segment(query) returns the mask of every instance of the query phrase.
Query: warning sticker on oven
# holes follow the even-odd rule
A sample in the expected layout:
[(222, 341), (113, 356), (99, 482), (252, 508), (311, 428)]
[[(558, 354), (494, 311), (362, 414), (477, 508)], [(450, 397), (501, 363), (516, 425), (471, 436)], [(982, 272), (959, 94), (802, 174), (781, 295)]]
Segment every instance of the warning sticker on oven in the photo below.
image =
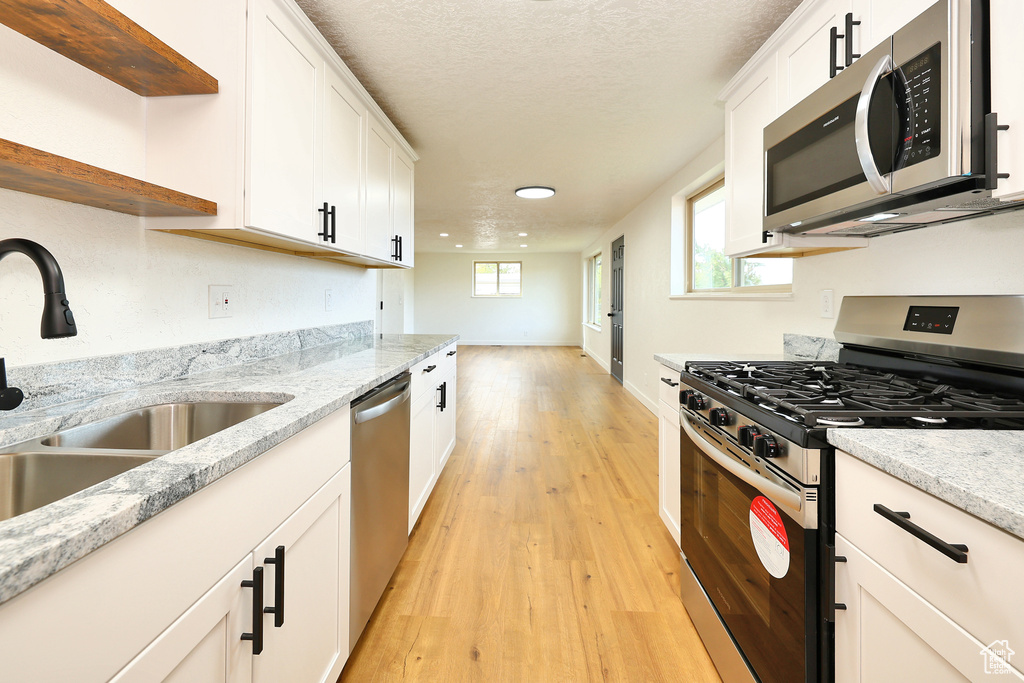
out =
[(757, 496), (751, 503), (749, 515), (750, 532), (755, 549), (760, 560), (771, 576), (781, 578), (787, 574), (790, 563), (790, 550), (788, 538), (783, 522), (777, 509), (770, 500), (763, 496)]

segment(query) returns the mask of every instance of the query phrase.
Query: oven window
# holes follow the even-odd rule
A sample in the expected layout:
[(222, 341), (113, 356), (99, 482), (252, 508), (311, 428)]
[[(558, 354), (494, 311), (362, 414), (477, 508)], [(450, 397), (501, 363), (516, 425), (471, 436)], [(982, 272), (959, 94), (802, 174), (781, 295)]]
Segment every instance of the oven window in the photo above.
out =
[(773, 578), (759, 557), (752, 538), (750, 516), (752, 502), (762, 494), (705, 457), (684, 433), (682, 437), (681, 488), (681, 548), (688, 562), (746, 657), (765, 683), (802, 681), (816, 669), (817, 653), (814, 635), (817, 618), (817, 572), (815, 564), (818, 531), (804, 529), (781, 510), (781, 517), (789, 543), (790, 560), (788, 569), (782, 578)]

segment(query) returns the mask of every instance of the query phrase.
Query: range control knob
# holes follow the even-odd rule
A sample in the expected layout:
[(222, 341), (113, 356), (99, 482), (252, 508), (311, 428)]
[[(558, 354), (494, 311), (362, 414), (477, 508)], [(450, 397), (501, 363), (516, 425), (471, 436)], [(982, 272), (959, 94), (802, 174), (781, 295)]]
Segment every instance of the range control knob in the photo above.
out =
[(696, 392), (691, 389), (686, 389), (679, 392), (679, 403), (684, 406), (688, 406), (688, 402), (690, 397)]
[(687, 405), (688, 409), (695, 411), (707, 409), (707, 399), (699, 394), (695, 393), (688, 398)]
[(712, 425), (717, 426), (727, 426), (730, 422), (730, 416), (724, 407), (712, 408), (709, 414), (709, 419)]
[(767, 434), (762, 434), (754, 437), (753, 446), (753, 451), (755, 456), (763, 458), (775, 458), (781, 456), (781, 450), (774, 436)]
[(752, 447), (755, 437), (761, 433), (758, 427), (750, 425), (742, 426), (737, 430), (739, 443), (743, 446), (748, 447)]

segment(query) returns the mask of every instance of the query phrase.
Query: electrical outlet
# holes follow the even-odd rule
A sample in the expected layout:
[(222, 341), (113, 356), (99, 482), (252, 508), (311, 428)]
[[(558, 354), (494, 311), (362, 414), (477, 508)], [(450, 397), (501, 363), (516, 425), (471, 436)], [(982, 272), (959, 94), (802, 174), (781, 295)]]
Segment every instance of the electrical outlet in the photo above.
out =
[(830, 319), (835, 317), (835, 303), (833, 290), (820, 290), (820, 317)]
[(209, 285), (209, 318), (224, 318), (231, 317), (236, 307), (233, 291), (233, 286), (227, 285)]
[(325, 289), (325, 311), (330, 312), (334, 310), (334, 298), (332, 289)]

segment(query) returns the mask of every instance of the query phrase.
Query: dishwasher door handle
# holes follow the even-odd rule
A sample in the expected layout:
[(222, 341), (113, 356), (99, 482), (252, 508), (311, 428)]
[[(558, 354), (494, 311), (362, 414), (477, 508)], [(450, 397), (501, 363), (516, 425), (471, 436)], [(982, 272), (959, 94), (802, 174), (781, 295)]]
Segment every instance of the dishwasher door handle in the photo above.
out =
[(382, 403), (365, 407), (359, 406), (355, 411), (354, 420), (356, 424), (361, 424), (369, 421), (386, 414), (409, 399), (410, 393), (410, 382), (405, 382), (395, 387), (397, 394)]

